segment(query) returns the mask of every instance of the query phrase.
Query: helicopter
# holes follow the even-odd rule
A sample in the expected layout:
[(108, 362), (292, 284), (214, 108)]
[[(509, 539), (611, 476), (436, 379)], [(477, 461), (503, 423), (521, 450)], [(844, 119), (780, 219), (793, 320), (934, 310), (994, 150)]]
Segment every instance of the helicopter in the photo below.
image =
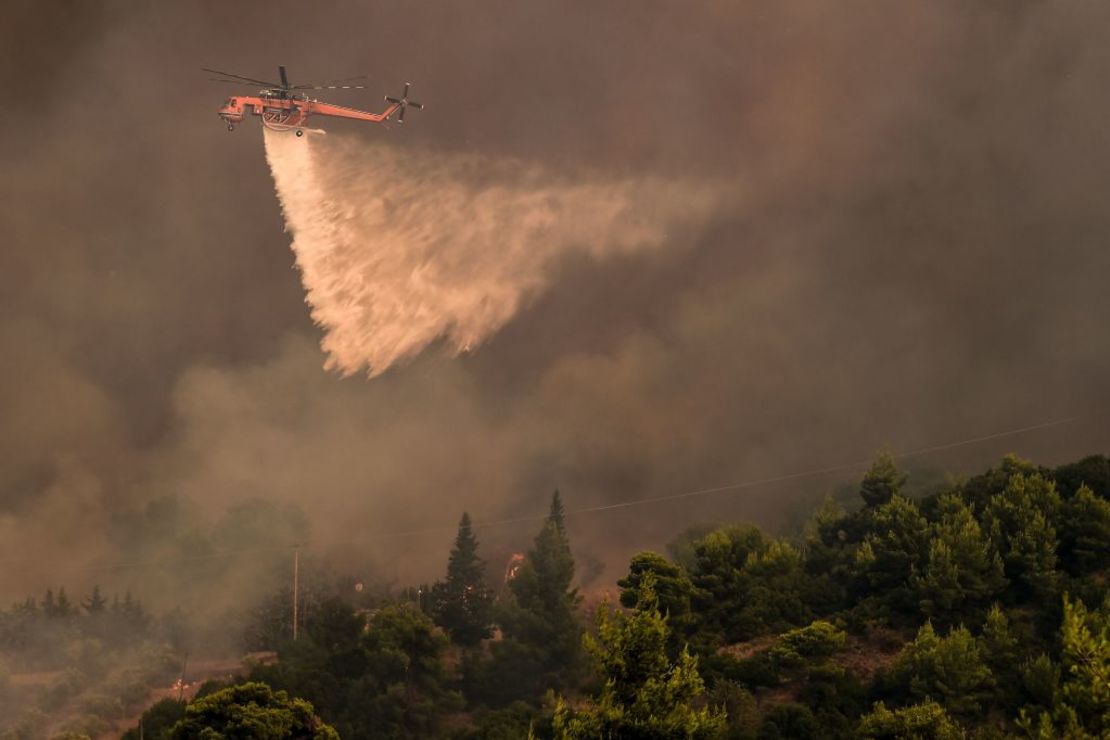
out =
[(383, 112), (375, 113), (327, 103), (311, 98), (303, 91), (333, 89), (367, 89), (363, 84), (346, 84), (366, 77), (360, 76), (319, 83), (290, 85), (285, 66), (278, 66), (280, 83), (264, 81), (207, 68), (201, 70), (221, 77), (209, 79), (214, 82), (261, 87), (255, 96), (230, 96), (219, 109), (218, 114), (226, 123), (229, 131), (233, 131), (248, 113), (259, 116), (264, 127), (277, 131), (294, 131), (297, 137), (303, 136), (309, 118), (314, 115), (342, 118), (378, 123), (390, 120), (395, 114), (397, 123), (403, 124), (407, 108), (423, 109), (423, 104), (408, 99), (411, 84), (406, 82), (400, 97), (384, 96), (389, 104)]

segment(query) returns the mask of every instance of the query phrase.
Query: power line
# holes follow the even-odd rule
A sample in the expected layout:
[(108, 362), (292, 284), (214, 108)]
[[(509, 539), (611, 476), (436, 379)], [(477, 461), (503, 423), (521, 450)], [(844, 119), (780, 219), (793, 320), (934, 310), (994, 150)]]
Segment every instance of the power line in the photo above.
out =
[[(732, 492), (779, 483), (818, 477), (865, 468), (873, 461), (868, 459), (718, 486), (653, 497), (647, 497), (600, 505), (568, 510), (565, 515), (573, 516), (617, 510), (659, 503)], [(97, 572), (146, 568), (173, 567), (188, 564), (269, 552), (287, 552), (298, 545), (286, 545), (244, 548), (169, 560), (124, 561), (110, 564), (67, 567), (57, 569), (68, 572)], [(1102, 416), (1104, 413), (1070, 416), (975, 437), (893, 453), (893, 458), (902, 459), (922, 456), (1057, 427)], [(353, 539), (327, 541), (326, 546), (353, 544), (455, 531), (455, 526), (440, 525), (431, 527), (378, 533)], [(546, 518), (546, 514), (538, 514), (471, 523), (473, 528), (488, 528), (540, 521)], [(0, 561), (3, 566), (28, 565), (33, 561)], [(312, 546), (301, 543), (299, 549), (319, 549), (325, 545)]]
[[(872, 460), (868, 459), (826, 467), (716, 487), (700, 489), (676, 494), (632, 500), (576, 510), (567, 514), (588, 513), (619, 509), (659, 502), (663, 502), (733, 491), (777, 483), (821, 476), (865, 468), (871, 464)], [(968, 439), (916, 449), (891, 455), (897, 459), (915, 457), (981, 443), (1063, 425), (1091, 417), (1083, 416), (1070, 417)]]

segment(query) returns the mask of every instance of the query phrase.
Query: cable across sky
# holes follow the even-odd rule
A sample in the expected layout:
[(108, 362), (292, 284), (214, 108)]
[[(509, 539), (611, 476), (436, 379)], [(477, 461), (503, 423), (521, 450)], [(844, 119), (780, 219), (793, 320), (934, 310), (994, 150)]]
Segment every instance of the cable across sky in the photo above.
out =
[[(456, 524), (415, 529), (381, 532), (353, 539), (331, 540), (325, 543), (293, 543), (282, 545), (236, 549), (172, 560), (123, 561), (115, 563), (79, 566), (60, 569), (69, 572), (99, 572), (158, 567), (174, 567), (187, 564), (268, 552), (287, 552), (293, 549), (308, 550), (343, 544), (360, 544), (388, 539), (439, 533), (455, 532)], [(632, 499), (606, 504), (566, 510), (565, 516), (579, 516), (692, 498), (728, 493), (784, 482), (820, 477), (837, 473), (863, 469), (871, 465), (872, 459), (867, 459), (716, 486), (651, 497)], [(1062, 426), (1103, 416), (1105, 412), (1060, 418), (974, 437), (891, 453), (895, 459), (913, 458)], [(547, 513), (473, 522), (472, 528), (488, 528), (540, 521), (546, 518)], [(1, 564), (8, 566), (26, 565), (28, 561), (8, 561)]]

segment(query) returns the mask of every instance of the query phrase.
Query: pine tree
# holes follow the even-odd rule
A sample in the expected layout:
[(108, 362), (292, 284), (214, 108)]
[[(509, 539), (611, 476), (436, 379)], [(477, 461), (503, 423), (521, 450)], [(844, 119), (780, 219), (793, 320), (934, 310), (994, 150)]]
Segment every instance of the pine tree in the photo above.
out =
[(886, 452), (881, 452), (877, 457), (861, 481), (859, 493), (868, 508), (874, 508), (885, 504), (900, 492), (908, 478), (898, 470), (893, 456)]
[(465, 646), (473, 646), (491, 635), (493, 593), (484, 580), (485, 564), (477, 555), (478, 542), (473, 533), (471, 521), (467, 513), (463, 513), (454, 545), (449, 558), (446, 580), (435, 584), (431, 591), (430, 609), (436, 624), (444, 628), (456, 643)]
[(119, 609), (119, 614), (127, 628), (135, 631), (144, 630), (148, 626), (150, 619), (143, 608), (142, 603), (132, 597), (130, 591), (127, 591)]
[(565, 510), (561, 500), (560, 492), (557, 488), (553, 493), (548, 516), (547, 521), (555, 525), (561, 531), (565, 533)]
[(735, 525), (714, 529), (695, 543), (695, 561), (691, 579), (696, 588), (693, 597), (701, 629), (720, 635), (726, 641), (748, 640), (766, 627), (760, 620), (752, 620), (750, 610), (741, 621), (740, 617), (751, 605), (750, 593), (753, 584), (747, 566), (771, 546), (763, 532), (756, 527)]
[(874, 594), (891, 606), (902, 611), (918, 611), (910, 586), (910, 578), (926, 557), (929, 535), (929, 525), (913, 501), (901, 496), (894, 496), (890, 500), (874, 509), (869, 526), (869, 531), (856, 554), (856, 563), (862, 578), (867, 583), (867, 592)]
[(1098, 497), (1084, 484), (1063, 506), (1059, 549), (1062, 566), (1075, 576), (1104, 569), (1110, 564), (1110, 501)]
[(555, 737), (563, 739), (611, 737), (648, 738), (715, 738), (723, 733), (726, 718), (721, 710), (706, 706), (696, 710), (693, 705), (704, 693), (704, 684), (697, 670), (697, 660), (684, 649), (675, 663), (667, 655), (669, 632), (666, 618), (659, 612), (654, 573), (644, 573), (639, 589), (640, 600), (632, 614), (627, 616), (604, 606), (598, 612), (598, 638), (586, 637), (586, 647), (596, 660), (603, 685), (596, 704), (580, 712), (573, 712), (561, 700), (554, 716)]
[(1063, 702), (1069, 706), (1086, 729), (1103, 738), (1110, 734), (1110, 600), (1100, 609), (1089, 611), (1081, 601), (1071, 602), (1065, 595), (1063, 621), (1061, 627), (1062, 661), (1066, 677), (1061, 692)]
[(83, 601), (82, 606), (89, 615), (98, 614), (104, 611), (108, 601), (102, 596), (98, 585), (94, 585), (93, 591), (87, 599)]
[[(649, 572), (654, 577), (661, 612), (668, 617), (676, 641), (685, 636), (692, 625), (691, 600), (695, 589), (687, 574), (681, 566), (671, 563), (662, 556), (653, 552), (641, 552), (634, 556), (630, 563), (628, 576), (618, 580), (617, 584), (621, 589), (619, 598), (621, 605), (632, 609), (640, 600), (640, 584)], [(671, 644), (676, 650), (679, 645)]]
[(939, 501), (940, 520), (933, 528), (933, 536), (929, 543), (928, 558), (922, 574), (913, 578), (913, 585), (923, 613), (944, 626), (980, 620), (988, 606), (1005, 585), (1002, 561), (981, 529), (970, 507), (955, 495), (945, 495)]
[(1018, 724), (1030, 737), (1045, 740), (1058, 737), (1075, 738), (1110, 738), (1110, 599), (1099, 609), (1091, 611), (1080, 601), (1071, 601), (1065, 593), (1063, 600), (1063, 618), (1060, 631), (1062, 672), (1064, 679), (1059, 691), (1059, 700), (1051, 710), (1033, 714), (1023, 709)]
[(983, 519), (990, 523), (990, 537), (1002, 554), (1006, 577), (1023, 591), (1020, 595), (1025, 598), (1044, 598), (1052, 593), (1056, 583), (1056, 564), (1057, 536), (1053, 523), (1058, 516), (1061, 503), (1054, 484), (1038, 474), (1028, 475), (1014, 474), (1005, 489), (991, 498)]
[(1019, 669), (1021, 653), (1018, 640), (1014, 635), (1006, 614), (998, 604), (994, 604), (987, 614), (978, 642), (984, 661), (994, 676), (996, 683), (995, 697), (997, 702), (1004, 706), (1013, 706), (1017, 703), (1022, 682)]
[(996, 674), (1015, 668), (1018, 664), (1019, 653), (1017, 640), (1012, 633), (1008, 619), (1005, 613), (998, 604), (994, 604), (988, 613), (979, 639), (984, 659)]
[(937, 635), (931, 623), (926, 622), (913, 642), (907, 645), (899, 656), (894, 670), (915, 700), (924, 701), (931, 699), (941, 702), (947, 711), (958, 717), (969, 719), (977, 718), (981, 712), (981, 704), (995, 687), (994, 678), (983, 659), (979, 645), (967, 629), (962, 626), (952, 630), (943, 638)]
[(553, 496), (549, 514), (517, 575), (509, 584), (513, 599), (502, 617), (501, 624), (505, 636), (521, 642), (536, 652), (545, 673), (557, 674), (571, 667), (579, 654), (581, 629), (576, 615), (580, 599), (577, 590), (572, 587), (575, 567), (564, 525), (564, 511), (558, 490)]
[(70, 601), (65, 591), (65, 587), (59, 588), (56, 604), (56, 615), (61, 618), (67, 618), (73, 615), (76, 611), (73, 605)]

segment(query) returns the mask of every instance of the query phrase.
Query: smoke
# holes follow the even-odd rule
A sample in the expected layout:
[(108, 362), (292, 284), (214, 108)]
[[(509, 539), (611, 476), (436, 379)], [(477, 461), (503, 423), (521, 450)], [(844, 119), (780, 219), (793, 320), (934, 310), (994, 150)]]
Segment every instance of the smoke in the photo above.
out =
[[(167, 494), (193, 500), (204, 527), (248, 497), (301, 506), (319, 543), (445, 524), (448, 534), (389, 539), (379, 556), (404, 562), (402, 580), (438, 576), (461, 510), (480, 520), (539, 513), (556, 485), (571, 508), (688, 490), (861, 459), (882, 445), (897, 450), (974, 436), (1107, 405), (1110, 183), (1106, 90), (1110, 84), (1110, 4), (934, 0), (846, 5), (810, 0), (638, 4), (583, 0), (454, 4), (403, 2), (129, 4), (110, 0), (71, 11), (20, 0), (0, 33), (0, 53), (27, 111), (1, 141), (0, 348), (0, 559), (36, 565), (5, 568), (0, 597), (11, 600), (46, 587), (123, 580), (123, 573), (73, 573), (76, 565), (118, 559), (111, 531)], [(375, 94), (411, 78), (430, 107), (401, 131), (337, 121), (323, 140), (279, 137), (269, 144), (298, 146), (274, 166), (288, 221), (284, 223), (260, 142), (246, 126), (230, 135), (214, 113), (224, 95), (197, 68), (208, 65), (261, 78), (280, 62), (300, 81), (368, 72)], [(658, 547), (685, 524), (740, 516), (772, 524), (784, 506), (827, 487), (825, 480), (569, 519), (574, 542), (620, 569), (633, 549)], [(1107, 449), (1110, 428), (1088, 423), (931, 458), (936, 467), (973, 472), (1009, 450), (1048, 464)], [(395, 368), (370, 382), (319, 372), (321, 340), (333, 368), (346, 374)], [(158, 589), (157, 571), (126, 571), (136, 595)], [(504, 555), (527, 546), (528, 526), (503, 533)], [(283, 225), (292, 232), (301, 272), (292, 270)], [(339, 105), (373, 105), (354, 91), (336, 94)], [(367, 550), (357, 544), (342, 567), (354, 569)], [(501, 533), (481, 529), (484, 552)]]
[(366, 368), (372, 377), (413, 356), (441, 337), (455, 354), (475, 349), (510, 320), (522, 307), (551, 286), (552, 274), (562, 256), (580, 252), (596, 259), (671, 246), (688, 247), (722, 194), (722, 188), (647, 176), (623, 179), (588, 173), (557, 175), (536, 164), (484, 156), (402, 150), (346, 138), (309, 136), (304, 139), (264, 130), (266, 152), (315, 321), (326, 331), (321, 345), (328, 356), (326, 367), (350, 374)]

